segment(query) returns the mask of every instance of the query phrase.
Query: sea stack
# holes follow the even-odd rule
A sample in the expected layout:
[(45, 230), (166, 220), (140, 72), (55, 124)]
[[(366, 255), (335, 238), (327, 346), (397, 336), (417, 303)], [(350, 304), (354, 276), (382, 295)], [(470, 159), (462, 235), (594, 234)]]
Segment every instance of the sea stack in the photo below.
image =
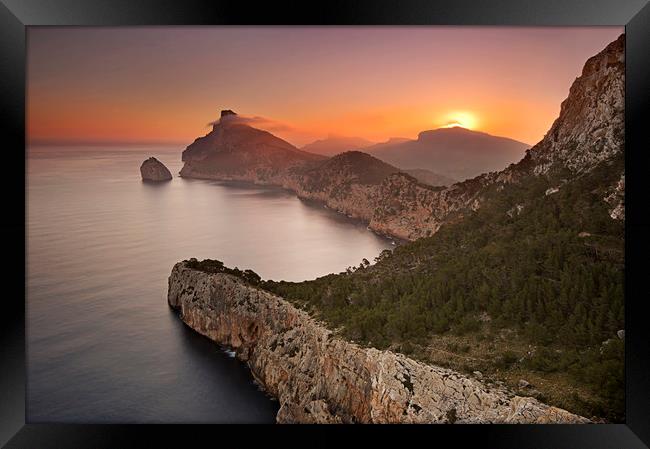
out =
[(143, 181), (152, 182), (157, 182), (168, 181), (172, 179), (171, 173), (164, 164), (159, 161), (153, 157), (151, 157), (142, 163), (140, 170)]

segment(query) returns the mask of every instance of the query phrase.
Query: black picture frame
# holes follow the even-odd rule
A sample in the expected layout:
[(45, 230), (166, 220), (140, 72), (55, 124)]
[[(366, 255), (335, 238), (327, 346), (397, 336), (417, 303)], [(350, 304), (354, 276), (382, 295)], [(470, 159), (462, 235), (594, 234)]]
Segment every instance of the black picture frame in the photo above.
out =
[[(650, 144), (645, 119), (650, 108), (650, 9), (647, 0), (498, 0), (486, 1), (456, 0), (389, 0), (286, 2), (249, 2), (229, 0), (56, 0), (0, 0), (0, 88), (3, 146), (2, 156), (7, 168), (0, 177), (5, 212), (0, 224), (3, 237), (5, 286), (0, 315), (0, 443), (12, 448), (81, 447), (138, 447), (157, 439), (168, 442), (181, 441), (184, 447), (201, 444), (203, 437), (217, 445), (231, 435), (247, 441), (251, 436), (276, 436), (286, 445), (332, 445), (354, 433), (386, 442), (386, 438), (396, 438), (404, 444), (442, 444), (451, 440), (455, 446), (538, 448), (641, 448), (650, 446), (650, 333), (646, 324), (645, 303), (648, 299), (644, 270), (650, 224), (644, 205), (644, 191)], [(25, 124), (26, 27), (52, 25), (94, 26), (147, 25), (220, 25), (225, 24), (328, 25), (409, 25), (626, 26), (626, 410), (626, 424), (565, 425), (361, 426), (351, 430), (350, 426), (315, 427), (311, 426), (261, 426), (253, 432), (210, 426), (49, 425), (27, 423), (25, 413), (26, 372), (25, 341), (25, 260)], [(291, 436), (296, 430), (318, 432), (318, 437), (298, 438)]]

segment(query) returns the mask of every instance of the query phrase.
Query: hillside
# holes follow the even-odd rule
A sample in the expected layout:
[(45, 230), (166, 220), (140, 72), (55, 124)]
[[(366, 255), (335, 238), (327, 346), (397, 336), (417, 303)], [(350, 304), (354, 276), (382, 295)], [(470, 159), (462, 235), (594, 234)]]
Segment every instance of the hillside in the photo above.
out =
[[(532, 394), (542, 400), (580, 414), (619, 422), (624, 420), (624, 301), (623, 292), (624, 270), (624, 35), (587, 61), (580, 77), (574, 82), (549, 133), (518, 162), (500, 172), (483, 175), (440, 191), (424, 190), (401, 174), (391, 174), (381, 185), (379, 197), (390, 198), (374, 215), (386, 223), (392, 219), (439, 223), (432, 236), (418, 239), (378, 256), (373, 265), (366, 261), (341, 273), (299, 283), (266, 281), (263, 287), (282, 296), (326, 321), (331, 328), (340, 328), (346, 337), (377, 348), (391, 348), (425, 361), (454, 368)], [(417, 204), (420, 212), (406, 206)]]
[(266, 288), (307, 308), (327, 321), (333, 329), (342, 327), (347, 338), (376, 347), (396, 349), (426, 361), (471, 373), (477, 370), (493, 379), (508, 382), (515, 388), (521, 377), (533, 384), (539, 398), (585, 416), (603, 416), (613, 420), (621, 420), (623, 395), (622, 344), (616, 333), (623, 328), (624, 224), (610, 217), (608, 204), (603, 201), (623, 164), (622, 157), (604, 162), (586, 176), (568, 182), (556, 193), (544, 194), (559, 181), (560, 174), (540, 176), (490, 192), (486, 204), (457, 223), (443, 226), (433, 237), (420, 239), (378, 256), (375, 265), (351, 267), (348, 273), (328, 276), (304, 283), (267, 283)]
[(424, 169), (405, 169), (404, 172), (412, 176), (422, 183), (432, 186), (448, 186), (453, 184), (458, 181), (454, 179), (435, 173), (430, 170)]

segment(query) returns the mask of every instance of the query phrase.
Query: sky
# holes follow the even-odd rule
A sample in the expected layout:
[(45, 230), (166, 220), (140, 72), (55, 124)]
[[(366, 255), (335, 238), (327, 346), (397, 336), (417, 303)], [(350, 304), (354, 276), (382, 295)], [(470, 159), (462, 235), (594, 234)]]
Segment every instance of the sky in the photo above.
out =
[(332, 135), (356, 136), (379, 142), (394, 137), (415, 138), (420, 131), (457, 125), (533, 144), (540, 141), (556, 117), (574, 79), (579, 76), (584, 63), (624, 31), (622, 27), (452, 27), (448, 26), (352, 27), (29, 27), (27, 63), (27, 131), (29, 143), (137, 143), (166, 142), (187, 145), (210, 130), (209, 124), (218, 118), (221, 109), (230, 109), (249, 118), (254, 126), (267, 130), (298, 146)]

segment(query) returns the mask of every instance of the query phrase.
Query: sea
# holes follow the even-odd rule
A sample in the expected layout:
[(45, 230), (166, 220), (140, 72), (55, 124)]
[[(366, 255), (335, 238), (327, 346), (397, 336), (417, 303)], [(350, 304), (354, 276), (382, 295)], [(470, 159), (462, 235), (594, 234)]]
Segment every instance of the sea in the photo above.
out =
[[(182, 146), (155, 145), (35, 146), (27, 148), (26, 217), (27, 322), (27, 421), (31, 423), (273, 423), (279, 404), (256, 385), (248, 369), (232, 353), (188, 328), (167, 305), (167, 281), (174, 263), (191, 257), (219, 259), (228, 266), (254, 270), (264, 279), (300, 281), (342, 271), (366, 258), (372, 260), (384, 249), (393, 248), (394, 242), (369, 231), (364, 223), (356, 222), (317, 203), (303, 201), (284, 189), (251, 185), (179, 178)], [(139, 170), (141, 163), (152, 155), (168, 166), (174, 177), (172, 181), (156, 184), (142, 182)]]

